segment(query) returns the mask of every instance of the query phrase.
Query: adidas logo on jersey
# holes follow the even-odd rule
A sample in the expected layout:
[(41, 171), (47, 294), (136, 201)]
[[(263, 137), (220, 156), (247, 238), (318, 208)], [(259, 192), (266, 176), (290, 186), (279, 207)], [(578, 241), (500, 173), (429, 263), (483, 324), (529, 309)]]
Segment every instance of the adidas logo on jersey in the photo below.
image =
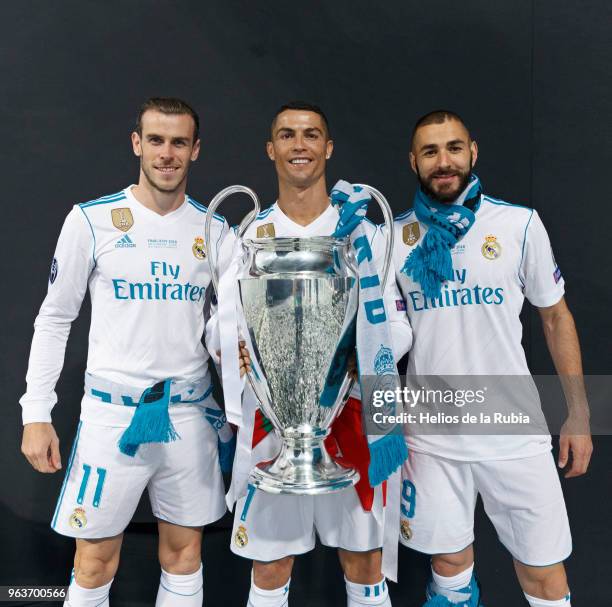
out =
[(116, 248), (132, 248), (136, 247), (136, 245), (131, 239), (128, 234), (126, 234), (116, 242), (115, 247)]

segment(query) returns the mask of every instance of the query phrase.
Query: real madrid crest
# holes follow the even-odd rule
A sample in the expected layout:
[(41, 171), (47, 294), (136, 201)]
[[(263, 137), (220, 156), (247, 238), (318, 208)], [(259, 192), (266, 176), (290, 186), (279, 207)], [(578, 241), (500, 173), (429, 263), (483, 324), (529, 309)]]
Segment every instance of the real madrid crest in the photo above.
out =
[(403, 226), (403, 231), (402, 231), (404, 243), (410, 246), (412, 246), (417, 243), (420, 237), (420, 230), (419, 223), (416, 221), (410, 223)]
[(196, 258), (201, 260), (205, 259), (206, 255), (204, 240), (201, 236), (196, 236), (193, 243), (192, 248), (193, 253)]
[(85, 527), (87, 523), (87, 519), (85, 514), (85, 510), (83, 508), (77, 507), (69, 517), (69, 523), (72, 528), (76, 529), (80, 529)]
[(117, 209), (112, 209), (111, 214), (112, 222), (115, 227), (120, 230), (126, 232), (133, 226), (134, 220), (130, 208), (119, 208)]
[(501, 256), (502, 249), (501, 245), (497, 241), (496, 236), (490, 235), (485, 237), (485, 241), (481, 248), (482, 255), (487, 259), (491, 260), (495, 260)]
[(413, 534), (408, 520), (407, 519), (403, 519), (401, 520), (400, 529), (401, 535), (404, 540), (409, 541), (412, 537)]
[(243, 548), (248, 544), (248, 537), (246, 529), (243, 525), (240, 525), (237, 530), (234, 537), (234, 542), (238, 547)]
[(257, 227), (256, 236), (258, 238), (266, 238), (270, 237), (271, 238), (275, 237), (275, 229), (273, 223), (267, 223)]

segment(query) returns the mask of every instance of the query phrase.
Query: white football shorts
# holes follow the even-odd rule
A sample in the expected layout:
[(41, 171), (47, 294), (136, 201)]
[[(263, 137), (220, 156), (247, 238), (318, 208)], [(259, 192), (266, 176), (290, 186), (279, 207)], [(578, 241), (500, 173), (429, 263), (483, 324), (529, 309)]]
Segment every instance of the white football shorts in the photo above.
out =
[[(182, 526), (202, 526), (217, 520), (226, 512), (223, 481), (218, 459), (217, 434), (197, 406), (172, 406), (171, 417), (180, 439), (167, 443), (141, 444), (134, 458), (119, 452), (118, 443), (126, 428), (95, 424), (88, 418), (80, 422), (66, 469), (65, 477), (51, 524), (52, 528), (62, 535), (87, 539), (111, 537), (122, 533), (133, 516), (143, 491), (147, 488), (153, 513), (159, 519)], [(105, 408), (126, 409), (120, 405), (104, 404)]]
[(252, 560), (268, 562), (292, 555), (305, 553), (313, 549), (317, 533), (323, 545), (358, 552), (382, 548), (383, 540), (384, 520), (382, 486), (376, 488), (371, 512), (364, 510), (354, 488), (349, 488), (334, 494), (314, 496), (279, 495), (269, 494), (249, 484), (247, 494), (236, 502), (231, 543), (231, 550), (236, 554)]
[(558, 474), (551, 452), (518, 459), (471, 462), (450, 460), (427, 454), (412, 451), (402, 470), (402, 488), (400, 542), (406, 546), (427, 554), (447, 554), (461, 551), (474, 541), (474, 511), (478, 494), (482, 499), (486, 513), (496, 529), (500, 541), (517, 561), (532, 566), (548, 566), (565, 560), (571, 553), (572, 543), (567, 514)]

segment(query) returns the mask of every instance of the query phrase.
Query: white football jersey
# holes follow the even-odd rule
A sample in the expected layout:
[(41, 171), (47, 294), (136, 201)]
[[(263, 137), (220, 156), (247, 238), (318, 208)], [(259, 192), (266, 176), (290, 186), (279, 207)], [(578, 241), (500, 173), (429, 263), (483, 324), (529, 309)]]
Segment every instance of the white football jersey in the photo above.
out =
[[(418, 220), (412, 209), (395, 218), (394, 262), (397, 280), (413, 330), (413, 345), (410, 352), (407, 373), (413, 375), (530, 375), (521, 342), (522, 328), (519, 316), (525, 297), (535, 306), (546, 307), (558, 303), (564, 294), (564, 281), (556, 264), (546, 230), (535, 210), (512, 204), (483, 195), (472, 227), (451, 251), (454, 277), (443, 284), (441, 296), (433, 300), (424, 296), (421, 286), (401, 271), (407, 257), (423, 240), (428, 228)], [(416, 450), (458, 460), (480, 460), (531, 456), (550, 448), (550, 437), (539, 435), (472, 435), (450, 436), (421, 434), (410, 437), (410, 447)]]
[(183, 381), (200, 380), (208, 375), (208, 354), (201, 342), (204, 329), (203, 307), (210, 276), (206, 255), (215, 254), (228, 226), (222, 217), (215, 215), (212, 244), (203, 242), (206, 208), (188, 196), (179, 208), (163, 216), (143, 206), (133, 195), (130, 186), (123, 191), (75, 206), (65, 220), (53, 259), (47, 295), (36, 319), (27, 376), (27, 391), (21, 400), (24, 423), (51, 421), (51, 410), (56, 401), (55, 386), (62, 368), (65, 348), (71, 323), (77, 316), (88, 287), (90, 292), (91, 310), (87, 372), (112, 382), (141, 389), (167, 378)]

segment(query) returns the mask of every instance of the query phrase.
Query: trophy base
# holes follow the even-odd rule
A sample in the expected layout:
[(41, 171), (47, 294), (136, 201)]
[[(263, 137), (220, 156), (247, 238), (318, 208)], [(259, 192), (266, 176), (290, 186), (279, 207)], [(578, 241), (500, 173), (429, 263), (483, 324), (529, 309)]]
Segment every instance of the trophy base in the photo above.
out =
[(360, 479), (359, 473), (355, 469), (345, 467), (335, 462), (327, 452), (323, 442), (325, 438), (294, 438), (282, 437), (283, 442), (280, 453), (273, 461), (259, 464), (250, 472), (249, 482), (259, 489), (269, 493), (278, 494), (307, 495), (318, 495), (334, 493), (355, 485)]

